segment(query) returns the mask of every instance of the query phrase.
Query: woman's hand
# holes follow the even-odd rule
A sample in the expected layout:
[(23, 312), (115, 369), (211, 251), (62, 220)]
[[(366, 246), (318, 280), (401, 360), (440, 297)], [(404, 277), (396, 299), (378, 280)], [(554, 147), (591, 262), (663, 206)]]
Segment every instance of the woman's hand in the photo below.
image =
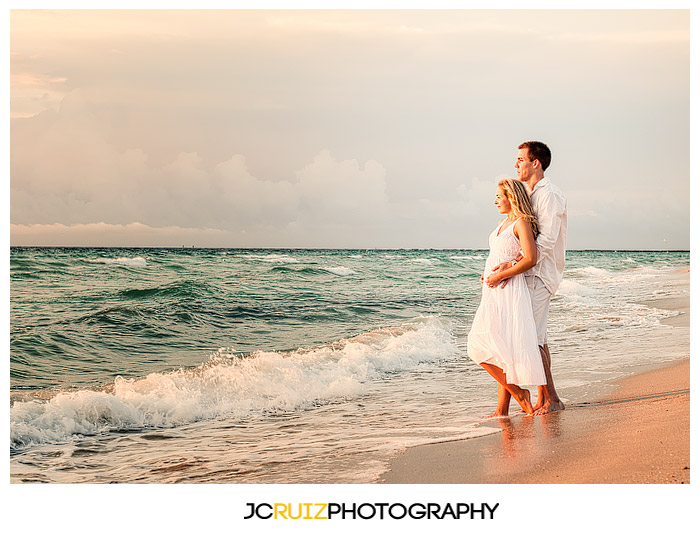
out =
[(503, 277), (500, 272), (496, 272), (489, 275), (486, 280), (486, 285), (491, 288), (495, 288), (503, 279)]
[[(512, 267), (512, 262), (505, 262), (501, 263), (493, 268), (492, 272), (499, 273), (511, 267)], [(501, 277), (499, 282), (502, 281), (502, 285), (501, 288), (505, 288), (508, 282), (508, 278)], [(484, 283), (482, 275), (482, 284)], [(495, 284), (498, 285), (498, 283)]]

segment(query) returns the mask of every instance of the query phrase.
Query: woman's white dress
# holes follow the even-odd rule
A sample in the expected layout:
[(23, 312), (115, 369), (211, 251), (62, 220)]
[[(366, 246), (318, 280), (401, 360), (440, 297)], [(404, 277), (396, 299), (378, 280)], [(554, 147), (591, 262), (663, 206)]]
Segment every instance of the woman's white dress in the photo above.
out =
[(489, 238), (490, 252), (486, 262), (481, 301), (474, 318), (468, 337), (467, 352), (469, 357), (477, 363), (489, 363), (495, 365), (504, 371), (508, 383), (519, 385), (546, 385), (544, 369), (538, 347), (536, 330), (529, 291), (523, 273), (510, 278), (505, 288), (501, 288), (500, 284), (490, 289), (485, 283), (493, 268), (500, 263), (515, 260), (521, 249), (520, 243), (514, 232), (514, 223), (502, 229), (504, 219), (497, 229), (492, 232)]

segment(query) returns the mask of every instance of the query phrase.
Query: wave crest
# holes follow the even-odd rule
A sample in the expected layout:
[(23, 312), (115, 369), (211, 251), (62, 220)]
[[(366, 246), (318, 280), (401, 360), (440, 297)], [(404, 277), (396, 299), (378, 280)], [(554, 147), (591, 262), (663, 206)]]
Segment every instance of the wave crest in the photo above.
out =
[(439, 361), (459, 354), (449, 323), (439, 318), (428, 317), (400, 327), (380, 329), (319, 347), (298, 349), (290, 352), (259, 351), (248, 355), (241, 355), (230, 349), (221, 349), (213, 354), (209, 361), (193, 369), (181, 369), (164, 373), (155, 373), (139, 379), (116, 378), (114, 384), (100, 390), (82, 390), (62, 392), (52, 397), (16, 401), (11, 408), (11, 449), (19, 449), (35, 444), (61, 442), (77, 437), (121, 430), (173, 427), (200, 420), (222, 417), (247, 417), (258, 414), (290, 410), (362, 394), (368, 382), (390, 374), (414, 369), (422, 363)]

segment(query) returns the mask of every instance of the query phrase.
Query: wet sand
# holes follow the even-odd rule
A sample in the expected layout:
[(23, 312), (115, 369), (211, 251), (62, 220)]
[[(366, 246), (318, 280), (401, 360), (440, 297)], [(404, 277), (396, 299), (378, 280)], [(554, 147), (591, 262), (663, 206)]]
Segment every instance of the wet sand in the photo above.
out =
[[(538, 417), (515, 415), (509, 418), (485, 421), (483, 425), (498, 428), (500, 432), (472, 439), (414, 447), (399, 455), (378, 481), (393, 484), (487, 484), (521, 483), (535, 484), (554, 483), (566, 484), (605, 483), (690, 483), (690, 364), (689, 359), (616, 381), (617, 389), (599, 400), (579, 402), (568, 406), (566, 410)], [(689, 329), (689, 296), (649, 301), (651, 306), (682, 311), (681, 315), (667, 319), (664, 323), (684, 329)]]

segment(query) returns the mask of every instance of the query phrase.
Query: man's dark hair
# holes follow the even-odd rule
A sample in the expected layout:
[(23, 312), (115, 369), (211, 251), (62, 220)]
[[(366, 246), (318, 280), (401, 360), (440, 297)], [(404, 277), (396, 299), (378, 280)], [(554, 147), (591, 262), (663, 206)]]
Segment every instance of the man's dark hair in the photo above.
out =
[(542, 142), (536, 141), (528, 141), (519, 145), (518, 149), (527, 149), (530, 160), (538, 160), (542, 166), (543, 171), (547, 169), (551, 162), (551, 152), (547, 145)]

